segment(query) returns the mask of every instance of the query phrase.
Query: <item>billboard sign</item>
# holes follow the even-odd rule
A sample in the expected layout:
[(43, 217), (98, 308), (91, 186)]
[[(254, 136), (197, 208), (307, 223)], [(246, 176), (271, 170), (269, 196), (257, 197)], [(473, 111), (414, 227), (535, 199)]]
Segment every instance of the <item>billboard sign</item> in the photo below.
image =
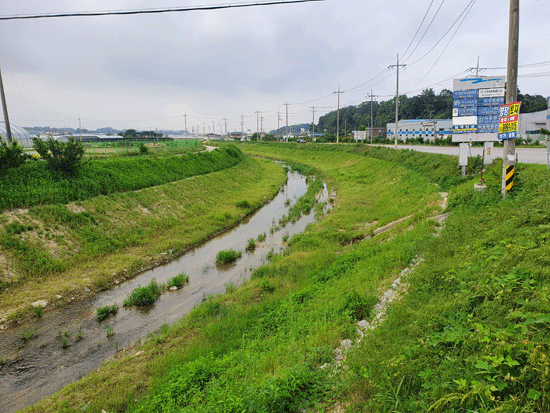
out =
[(500, 106), (504, 104), (505, 86), (506, 77), (502, 76), (496, 76), (494, 77), (477, 77), (454, 80), (453, 103), (453, 142), (486, 141), (497, 141), (497, 136), (499, 124), (499, 112)]
[(513, 103), (507, 104), (500, 106), (500, 116), (498, 132), (498, 139), (501, 140), (512, 139), (516, 139), (518, 134), (518, 126), (519, 114), (521, 102), (515, 102)]

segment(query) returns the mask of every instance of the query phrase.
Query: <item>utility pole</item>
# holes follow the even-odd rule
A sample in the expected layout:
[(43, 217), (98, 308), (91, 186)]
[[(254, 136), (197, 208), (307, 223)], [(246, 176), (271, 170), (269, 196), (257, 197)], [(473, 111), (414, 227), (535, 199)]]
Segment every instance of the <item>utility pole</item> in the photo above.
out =
[(212, 132), (214, 136), (215, 134), (215, 121), (212, 121), (212, 129), (213, 127)]
[(371, 111), (371, 119), (369, 132), (370, 142), (372, 145), (373, 141), (372, 131), (373, 127), (373, 92), (371, 88), (371, 93), (370, 95), (371, 99), (371, 103), (370, 107)]
[(280, 111), (278, 111), (277, 114), (277, 118), (278, 122), (277, 127), (277, 137), (280, 137)]
[(244, 129), (243, 131), (244, 123), (244, 114), (242, 114), (241, 117), (241, 138), (245, 137), (244, 136)]
[[(395, 126), (395, 149), (397, 149), (398, 137), (398, 127), (399, 107), (399, 68), (400, 66), (404, 67), (407, 65), (400, 65), (399, 62), (399, 55), (397, 55), (396, 74), (397, 72), (396, 89), (396, 105)], [(388, 68), (390, 68), (394, 67), (393, 65)]]
[[(513, 103), (517, 101), (517, 87), (518, 65), (519, 33), (519, 0), (510, 0), (509, 33), (507, 70), (506, 97), (506, 103)], [(504, 139), (503, 158), (502, 189), (501, 187), (502, 198), (505, 199), (507, 190), (512, 188), (515, 169), (515, 158), (516, 154), (515, 147), (515, 139)]]
[(227, 118), (224, 118), (225, 126), (225, 136), (227, 139)]
[(255, 113), (257, 114), (257, 140), (259, 140), (259, 115), (260, 111), (258, 109)]
[(339, 117), (340, 99), (340, 94), (345, 93), (342, 91), (340, 91), (340, 85), (338, 85), (338, 90), (337, 92), (333, 92), (333, 94), (338, 94), (338, 98), (337, 121), (337, 145), (339, 142)]
[(314, 141), (315, 137), (315, 106), (312, 106), (313, 113), (312, 128), (312, 141)]
[(476, 77), (478, 77), (479, 69), (479, 61), (480, 57), (478, 55), (477, 62), (476, 73)]
[(79, 116), (79, 126), (80, 138), (81, 143), (82, 141), (82, 134), (81, 123), (81, 119)]
[(289, 104), (287, 103), (285, 103), (286, 109), (286, 140), (288, 143), (288, 137), (289, 139), (288, 132), (289, 134), (288, 129), (288, 108)]
[(263, 136), (263, 122), (264, 118), (263, 114), (260, 118), (260, 132)]
[(0, 72), (0, 92), (3, 109), (3, 112), (6, 130), (6, 136), (7, 144), (9, 145), (12, 143), (11, 126), (10, 126), (8, 114), (6, 102), (4, 90), (2, 78)]
[(185, 130), (186, 136), (188, 136), (187, 125), (186, 119), (187, 117), (186, 113), (184, 113), (185, 126)]

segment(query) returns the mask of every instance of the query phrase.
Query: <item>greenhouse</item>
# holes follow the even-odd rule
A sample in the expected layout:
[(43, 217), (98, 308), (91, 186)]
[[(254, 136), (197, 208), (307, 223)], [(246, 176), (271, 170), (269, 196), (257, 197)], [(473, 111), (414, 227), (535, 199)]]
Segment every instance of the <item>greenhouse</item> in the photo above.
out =
[[(31, 134), (26, 130), (22, 127), (10, 124), (11, 133), (13, 141), (17, 141), (21, 146), (28, 147), (32, 147), (33, 145)], [(5, 122), (0, 122), (0, 133), (1, 139), (5, 141), (7, 140), (6, 127)]]

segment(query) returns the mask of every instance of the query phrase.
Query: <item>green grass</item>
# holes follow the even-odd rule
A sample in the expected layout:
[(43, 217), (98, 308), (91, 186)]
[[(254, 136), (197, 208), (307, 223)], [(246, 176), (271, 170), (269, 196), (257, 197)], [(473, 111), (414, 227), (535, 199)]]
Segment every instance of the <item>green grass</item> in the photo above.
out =
[(124, 306), (149, 306), (155, 303), (160, 296), (164, 287), (164, 286), (157, 283), (155, 279), (152, 279), (148, 286), (144, 287), (138, 287), (133, 290), (124, 301)]
[[(343, 338), (355, 339), (357, 318), (371, 316), (369, 305), (421, 251), (426, 241), (433, 238), (435, 224), (425, 218), (440, 209), (433, 204), (440, 199), (437, 188), (422, 176), (390, 163), (356, 154), (334, 151), (300, 151), (296, 154), (289, 146), (279, 154), (316, 168), (317, 174), (337, 193), (333, 210), (322, 221), (310, 225), (304, 233), (293, 237), (292, 243), (283, 254), (274, 254), (267, 265), (254, 271), (250, 280), (231, 294), (209, 297), (177, 325), (142, 346), (147, 357), (121, 360), (65, 390), (50, 402), (44, 402), (33, 411), (55, 411), (56, 406), (80, 408), (79, 401), (84, 393), (91, 408), (119, 411), (157, 411), (177, 409), (181, 411), (294, 411), (318, 407), (319, 412), (347, 390), (340, 376), (320, 366), (333, 360), (333, 351)], [(388, 233), (370, 239), (366, 238), (377, 227), (409, 215), (414, 216)], [(109, 380), (109, 388), (90, 385)], [(408, 198), (400, 203), (398, 194), (407, 193)]]
[(252, 238), (251, 238), (247, 240), (246, 251), (251, 251), (255, 250), (256, 246), (256, 240)]
[(232, 249), (227, 249), (229, 250), (222, 250), (217, 253), (216, 258), (216, 265), (220, 265), (232, 263), (242, 256), (242, 252), (240, 251), (236, 251)]
[(181, 288), (184, 284), (189, 282), (189, 276), (183, 272), (173, 277), (168, 280), (167, 285), (168, 288), (174, 287)]
[(96, 309), (97, 317), (96, 315), (97, 321), (101, 322), (112, 315), (115, 315), (118, 311), (118, 307), (116, 304), (112, 304), (114, 305), (100, 307)]
[(22, 340), (25, 342), (37, 337), (37, 329), (33, 329), (29, 327), (26, 327), (21, 331), (20, 336), (21, 340)]
[[(29, 410), (39, 412), (82, 409), (84, 399), (92, 410), (139, 412), (177, 411), (188, 412), (226, 411), (253, 412), (310, 411), (387, 412), (549, 412), (550, 360), (550, 259), (550, 175), (544, 166), (518, 165), (515, 188), (503, 202), (499, 195), (501, 164), (497, 163), (484, 174), (489, 189), (483, 194), (473, 192), (473, 182), (456, 176), (456, 159), (402, 151), (396, 155), (357, 146), (271, 144), (242, 146), (242, 150), (310, 166), (335, 194), (332, 211), (294, 238), (283, 254), (275, 254), (268, 264), (255, 270), (245, 285), (225, 295), (208, 297), (185, 318), (142, 346), (145, 357), (121, 358)], [(407, 278), (401, 298), (391, 303), (382, 322), (347, 353), (340, 370), (319, 367), (334, 360), (334, 351), (343, 339), (357, 339), (356, 322), (362, 319), (373, 321), (372, 307), (400, 273), (419, 257), (424, 258)], [(449, 217), (442, 228), (428, 217), (440, 213), (440, 187), (450, 189)], [(408, 219), (383, 234), (371, 237), (373, 230), (408, 215)]]
[(146, 157), (127, 157), (90, 160), (83, 165), (77, 176), (65, 179), (59, 179), (49, 173), (44, 162), (31, 161), (18, 168), (10, 169), (0, 177), (0, 211), (9, 208), (17, 208), (48, 204), (68, 203), (72, 201), (81, 201), (101, 195), (107, 195), (123, 191), (131, 191), (159, 185), (193, 176), (202, 175), (230, 168), (241, 162), (243, 157), (239, 150), (234, 147), (228, 147), (217, 151), (186, 154), (182, 156)]

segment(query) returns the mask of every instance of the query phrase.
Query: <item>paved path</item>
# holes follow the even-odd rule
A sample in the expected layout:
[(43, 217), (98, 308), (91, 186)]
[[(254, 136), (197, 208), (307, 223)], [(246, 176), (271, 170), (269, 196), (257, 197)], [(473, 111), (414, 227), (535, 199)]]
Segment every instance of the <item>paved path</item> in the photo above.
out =
[[(517, 158), (519, 163), (547, 164), (547, 148), (526, 148), (516, 147)], [(407, 149), (425, 152), (459, 156), (459, 147), (426, 146), (420, 145), (398, 145), (398, 149)], [(471, 153), (474, 157), (478, 155), (482, 156), (483, 151), (483, 147), (471, 147)], [(502, 158), (502, 147), (492, 149), (498, 158)], [(387, 147), (394, 148), (394, 145), (377, 145)]]

